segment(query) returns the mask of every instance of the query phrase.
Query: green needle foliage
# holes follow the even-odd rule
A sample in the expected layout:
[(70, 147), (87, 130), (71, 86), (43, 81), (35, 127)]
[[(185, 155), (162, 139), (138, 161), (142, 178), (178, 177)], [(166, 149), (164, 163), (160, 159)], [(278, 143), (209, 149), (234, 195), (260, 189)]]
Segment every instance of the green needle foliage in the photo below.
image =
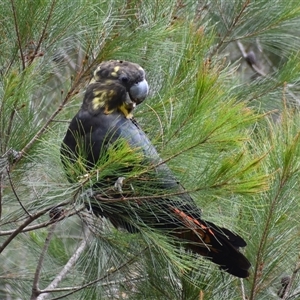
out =
[[(299, 285), (300, 253), (299, 225), (300, 135), (299, 94), (300, 4), (296, 1), (276, 0), (272, 1), (174, 0), (147, 1), (89, 0), (58, 1), (30, 0), (5, 0), (0, 3), (0, 262), (0, 299), (182, 299), (186, 300), (207, 299), (298, 299), (300, 295)], [(185, 251), (179, 242), (162, 233), (145, 226), (137, 216), (127, 221), (141, 229), (137, 234), (115, 229), (105, 218), (96, 218), (82, 205), (89, 200), (88, 188), (108, 174), (122, 175), (119, 170), (129, 165), (134, 167), (126, 179), (133, 187), (137, 196), (128, 202), (128, 210), (136, 211), (136, 200), (144, 196), (156, 198), (163, 192), (154, 188), (149, 178), (151, 171), (140, 164), (141, 156), (121, 143), (109, 151), (109, 156), (88, 172), (81, 161), (69, 171), (74, 183), (69, 183), (60, 159), (60, 145), (70, 120), (79, 109), (92, 70), (101, 62), (110, 59), (121, 59), (136, 62), (144, 67), (151, 90), (148, 99), (136, 109), (135, 116), (169, 167), (203, 210), (203, 218), (239, 233), (248, 243), (245, 253), (252, 265), (250, 277), (242, 281), (223, 272), (210, 262)], [(103, 208), (112, 210), (109, 200), (100, 202)]]

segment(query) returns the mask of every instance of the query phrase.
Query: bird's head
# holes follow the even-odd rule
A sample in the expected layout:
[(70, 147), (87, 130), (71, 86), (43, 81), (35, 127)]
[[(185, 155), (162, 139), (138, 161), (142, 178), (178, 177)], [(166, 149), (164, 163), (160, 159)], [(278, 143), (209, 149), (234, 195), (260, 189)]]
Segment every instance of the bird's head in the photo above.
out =
[(116, 110), (120, 111), (128, 118), (130, 118), (132, 111), (136, 105), (144, 101), (149, 91), (149, 87), (145, 77), (145, 70), (137, 64), (126, 61), (116, 60), (101, 62), (94, 72), (84, 100), (84, 105), (87, 105), (88, 109), (96, 112), (100, 109), (104, 109), (104, 113), (109, 114)]

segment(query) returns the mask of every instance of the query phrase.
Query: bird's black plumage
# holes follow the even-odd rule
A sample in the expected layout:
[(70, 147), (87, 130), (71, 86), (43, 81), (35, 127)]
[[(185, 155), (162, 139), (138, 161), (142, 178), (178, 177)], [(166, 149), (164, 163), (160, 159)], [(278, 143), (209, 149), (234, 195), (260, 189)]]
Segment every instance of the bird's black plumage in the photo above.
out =
[[(142, 194), (140, 201), (108, 201), (104, 204), (111, 209), (106, 210), (104, 206), (93, 204), (92, 208), (96, 214), (109, 218), (116, 227), (124, 227), (132, 232), (139, 231), (130, 220), (134, 219), (137, 223), (161, 230), (183, 241), (186, 248), (208, 258), (232, 275), (243, 278), (248, 277), (250, 264), (246, 257), (239, 251), (240, 247), (246, 246), (246, 242), (239, 236), (226, 229), (217, 226), (201, 219), (201, 211), (191, 197), (177, 181), (165, 163), (163, 163), (154, 146), (132, 116), (133, 108), (145, 99), (148, 93), (148, 85), (145, 79), (145, 71), (138, 65), (130, 62), (113, 60), (101, 63), (94, 73), (93, 77), (86, 91), (81, 109), (72, 120), (62, 144), (61, 154), (70, 179), (73, 175), (68, 170), (68, 164), (82, 165), (91, 170), (101, 159), (106, 158), (108, 154), (119, 141), (123, 141), (130, 151), (136, 153), (137, 161), (150, 170), (140, 177), (147, 185), (160, 191), (160, 197), (152, 197), (146, 192)], [(118, 178), (131, 170), (133, 166), (128, 161), (119, 168), (120, 173), (102, 177), (94, 187), (103, 192), (103, 198), (116, 196), (107, 192)], [(139, 194), (135, 193), (135, 197), (138, 199)], [(149, 195), (148, 199), (144, 195)]]

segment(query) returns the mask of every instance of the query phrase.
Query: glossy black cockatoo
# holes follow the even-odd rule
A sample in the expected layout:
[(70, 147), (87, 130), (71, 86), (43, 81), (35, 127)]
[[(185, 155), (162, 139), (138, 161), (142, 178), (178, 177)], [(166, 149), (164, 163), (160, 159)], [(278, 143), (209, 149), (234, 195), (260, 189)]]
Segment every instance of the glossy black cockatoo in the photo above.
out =
[[(189, 194), (175, 178), (171, 171), (159, 156), (155, 148), (132, 115), (135, 106), (144, 101), (149, 89), (143, 68), (134, 63), (118, 60), (112, 60), (101, 63), (94, 72), (91, 80), (86, 90), (82, 106), (71, 122), (62, 143), (61, 152), (63, 162), (70, 180), (76, 180), (70, 171), (70, 166), (75, 165), (88, 177), (91, 171), (97, 178), (97, 182), (93, 184), (94, 200), (90, 206), (96, 215), (108, 218), (115, 227), (121, 227), (126, 229), (130, 232), (139, 232), (139, 226), (144, 226), (158, 230), (181, 241), (185, 248), (203, 256), (220, 266), (220, 268), (233, 275), (242, 278), (249, 277), (250, 262), (239, 250), (240, 247), (246, 247), (246, 243), (243, 238), (225, 228), (219, 227), (201, 218), (201, 211)], [(110, 172), (108, 162), (120, 167)], [(123, 151), (124, 161), (117, 155), (118, 151)], [(131, 182), (130, 187), (125, 190), (126, 183)]]

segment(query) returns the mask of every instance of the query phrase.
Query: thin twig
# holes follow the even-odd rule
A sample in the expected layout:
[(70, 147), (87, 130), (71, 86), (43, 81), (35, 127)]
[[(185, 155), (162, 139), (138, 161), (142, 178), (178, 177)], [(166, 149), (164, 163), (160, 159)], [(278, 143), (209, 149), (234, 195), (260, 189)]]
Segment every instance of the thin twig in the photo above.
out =
[(48, 234), (46, 238), (42, 252), (39, 258), (35, 273), (32, 289), (31, 300), (36, 300), (40, 294), (39, 286), (39, 282), (41, 271), (41, 270), (43, 266), (45, 255), (49, 247), (51, 239), (54, 233), (55, 229), (57, 223), (54, 223), (49, 229)]
[(7, 147), (10, 136), (14, 118), (15, 117), (16, 109), (15, 107), (16, 103), (18, 100), (16, 100), (14, 106), (14, 107), (11, 112), (7, 128), (6, 133), (5, 139), (3, 143), (4, 147)]
[(6, 168), (8, 179), (9, 181), (13, 192), (17, 200), (22, 208), (29, 217), (31, 217), (31, 214), (29, 212), (22, 203), (16, 191), (10, 175), (9, 167)]
[[(128, 265), (133, 263), (137, 258), (138, 257), (150, 247), (147, 246), (138, 253), (133, 257), (129, 260), (124, 263), (118, 267), (113, 269), (114, 270), (107, 272), (109, 273), (105, 275), (82, 286), (79, 288), (69, 293), (58, 297), (50, 299), (52, 300), (57, 300), (62, 299), (79, 291), (101, 281), (102, 280), (106, 279), (106, 280), (113, 274), (128, 266)], [(39, 298), (38, 300), (40, 300)]]
[[(163, 198), (167, 198), (171, 196), (175, 196), (192, 193), (200, 191), (204, 189), (202, 186), (191, 189), (187, 189), (189, 190), (183, 189), (183, 188), (177, 191), (168, 193), (159, 194), (143, 196), (133, 196), (127, 197), (120, 195), (120, 197), (116, 198), (103, 197), (103, 192), (96, 192), (91, 196), (98, 200), (105, 202), (114, 203), (128, 201), (134, 201), (151, 200)], [(211, 185), (210, 188), (219, 188), (229, 183), (226, 180), (225, 182), (221, 182)], [(83, 182), (88, 181), (88, 179), (94, 174), (88, 174), (87, 179)], [(148, 170), (141, 172), (141, 174), (147, 173)], [(265, 155), (259, 158), (259, 160), (263, 159), (264, 158), (266, 154)], [(127, 182), (128, 180), (129, 179), (134, 177), (125, 178)], [(178, 189), (182, 186), (178, 185)], [(155, 166), (157, 166), (163, 163), (160, 163)], [(165, 160), (165, 161), (169, 160), (169, 158)], [(239, 183), (243, 183), (242, 181)], [(152, 166), (151, 168), (148, 169), (152, 169)], [(207, 189), (207, 187), (204, 188)]]
[(76, 85), (74, 84), (63, 101), (61, 105), (57, 108), (45, 123), (38, 131), (34, 136), (24, 147), (19, 153), (19, 157), (16, 159), (15, 164), (21, 159), (24, 155), (41, 136), (46, 130), (54, 118), (60, 113), (71, 96), (72, 96), (77, 92), (75, 87)]
[(72, 121), (70, 120), (51, 120), (51, 122), (64, 123), (68, 123), (68, 124)]
[[(8, 149), (4, 154), (0, 156), (0, 218), (1, 220), (2, 212), (2, 205), (3, 195), (5, 175), (6, 171), (9, 166), (9, 154), (11, 150), (12, 149)], [(1, 110), (1, 106), (0, 108)], [(1, 152), (1, 148), (0, 150)]]
[(51, 283), (47, 286), (45, 290), (43, 290), (39, 291), (40, 295), (35, 299), (37, 300), (41, 300), (46, 299), (49, 295), (49, 291), (46, 290), (51, 290), (55, 289), (64, 278), (70, 271), (71, 269), (75, 264), (79, 258), (81, 254), (85, 249), (86, 248), (89, 235), (83, 239), (83, 240), (75, 252), (61, 271)]
[(2, 172), (0, 174), (0, 221), (2, 217), (2, 204), (3, 190), (4, 176)]
[[(6, 225), (10, 225), (12, 224), (16, 225), (17, 223), (19, 224), (27, 220), (27, 216), (23, 215), (21, 216), (7, 220), (6, 222), (1, 223), (2, 226)], [(3, 235), (3, 236), (8, 235), (9, 235), (15, 231), (15, 229), (11, 229), (13, 230), (6, 230), (0, 231), (1, 232), (0, 236)], [(53, 210), (53, 207), (49, 207), (49, 212), (52, 208)], [(62, 204), (65, 206), (68, 204), (66, 203), (67, 204)], [(28, 228), (27, 226), (26, 229)]]
[[(222, 123), (211, 131), (208, 136), (205, 137), (199, 141), (196, 142), (196, 143), (189, 146), (180, 151), (176, 152), (175, 154), (171, 155), (163, 160), (161, 160), (155, 164), (149, 165), (150, 166), (138, 175), (141, 175), (147, 173), (151, 170), (155, 170), (158, 167), (165, 164), (169, 161), (199, 146), (204, 143), (208, 142), (211, 137), (221, 126), (222, 128), (223, 123)], [(90, 176), (87, 176), (85, 180), (81, 183), (84, 184), (90, 180)], [(96, 170), (95, 173), (99, 173), (100, 171), (101, 170)], [(105, 166), (102, 166), (102, 168), (105, 168)], [(224, 123), (226, 122), (225, 120)]]
[(19, 47), (22, 63), (23, 71), (25, 68), (25, 61), (24, 54), (22, 48), (22, 44), (19, 30), (17, 17), (16, 10), (14, 2), (14, 0), (11, 0), (12, 9), (13, 13), (14, 23), (16, 33)]
[(296, 297), (300, 296), (300, 292), (297, 292), (287, 298), (287, 300), (296, 299), (298, 299)]
[(282, 299), (283, 300), (287, 300), (289, 298), (289, 294), (293, 284), (296, 278), (296, 276), (300, 270), (300, 263), (299, 259), (300, 257), (298, 257), (298, 261), (296, 265), (295, 269), (294, 269), (290, 279), (283, 296)]
[(41, 35), (37, 45), (32, 56), (32, 58), (30, 62), (29, 61), (29, 66), (32, 63), (40, 48), (43, 40), (44, 40), (50, 19), (52, 15), (56, 1), (57, 0), (53, 0), (51, 5), (49, 13), (47, 18)]
[[(36, 225), (29, 226), (22, 230), (21, 233), (27, 232), (46, 227), (50, 226), (50, 225), (67, 217), (70, 217), (76, 214), (82, 210), (85, 209), (85, 206), (80, 207), (82, 208), (75, 209), (77, 210), (70, 213), (66, 214), (57, 219), (52, 219)], [(11, 234), (16, 230), (9, 230), (5, 231), (0, 231), (0, 236), (6, 236)]]
[[(243, 5), (241, 9), (234, 19), (233, 20), (229, 28), (227, 28), (227, 31), (220, 41), (212, 51), (210, 55), (211, 58), (215, 53), (219, 52), (218, 51), (225, 42), (226, 38), (230, 35), (232, 31), (242, 16), (243, 14), (250, 2), (250, 0), (246, 0)], [(222, 16), (222, 11), (221, 14)]]
[[(260, 76), (268, 79), (276, 83), (281, 85), (279, 81), (265, 73), (259, 66), (258, 63), (255, 53), (251, 51), (250, 52), (246, 52), (245, 48), (241, 42), (239, 41), (237, 41), (237, 45), (242, 54), (243, 57), (247, 62), (251, 68), (256, 74)], [(300, 101), (298, 97), (292, 92), (288, 89), (288, 85), (286, 88), (286, 93), (299, 105), (300, 105)]]
[(247, 298), (245, 294), (244, 282), (243, 279), (240, 279), (241, 285), (242, 296), (242, 300), (247, 300)]
[(272, 220), (272, 217), (274, 213), (276, 206), (276, 205), (280, 199), (280, 194), (285, 184), (284, 178), (280, 178), (280, 185), (272, 201), (269, 206), (269, 210), (267, 214), (265, 223), (260, 240), (256, 255), (253, 277), (252, 286), (249, 299), (251, 299), (249, 300), (255, 299), (257, 292), (257, 288), (258, 282), (262, 276), (262, 271), (264, 252), (265, 248), (267, 244), (268, 237), (270, 233), (270, 228)]
[[(123, 284), (129, 282), (131, 283), (135, 281), (145, 280), (145, 278), (144, 276), (140, 276), (140, 277), (129, 278), (113, 281), (105, 282), (101, 283), (101, 285), (102, 287), (120, 284)], [(70, 287), (59, 288), (51, 289), (46, 289), (39, 292), (43, 293), (50, 293), (65, 292), (77, 290), (82, 288), (82, 286), (72, 286)], [(2, 277), (5, 279), (6, 279), (6, 277)], [(1, 275), (0, 277), (1, 279)], [(10, 277), (9, 279), (11, 279)]]
[[(28, 217), (18, 228), (14, 230), (4, 243), (1, 245), (0, 250), (0, 254), (4, 250), (17, 235), (22, 232), (22, 230), (35, 220), (37, 219), (52, 209), (52, 207), (48, 207)], [(69, 202), (70, 201), (66, 201), (56, 206), (63, 206), (68, 204)]]
[(286, 290), (291, 278), (289, 277), (291, 276), (283, 276), (281, 279), (280, 284), (281, 282), (281, 287), (279, 289), (277, 293), (278, 297), (282, 299), (286, 291)]
[(232, 25), (230, 27), (231, 31), (235, 25), (236, 27), (236, 25), (240, 19), (245, 10), (250, 3), (250, 0), (246, 0), (244, 4), (243, 5), (243, 6), (238, 14), (234, 19)]
[(52, 114), (49, 118), (33, 137), (23, 148), (19, 153), (19, 157), (15, 160), (14, 165), (18, 163), (32, 146), (43, 134), (47, 129), (49, 125), (53, 122), (54, 119), (62, 110), (71, 97), (78, 93), (79, 89), (78, 85), (79, 85), (82, 80), (86, 75), (88, 70), (84, 71), (82, 67), (82, 71), (77, 73), (73, 83), (69, 91), (66, 95), (62, 102), (59, 106)]
[(112, 198), (102, 197), (103, 193), (99, 192), (100, 193), (96, 192), (95, 193), (92, 197), (100, 201), (111, 203), (115, 203), (127, 201), (136, 201), (151, 200), (165, 198), (174, 196), (178, 196), (183, 194), (195, 192), (201, 190), (201, 188), (196, 188), (192, 190), (183, 190), (176, 192), (162, 194), (158, 194), (146, 196), (135, 196), (125, 197), (121, 195), (120, 196), (119, 198)]
[(204, 300), (204, 294), (203, 290), (200, 290), (199, 296), (199, 300)]
[(42, 210), (39, 212), (35, 214), (30, 216), (29, 218), (15, 230), (14, 231), (2, 245), (0, 248), (0, 253), (2, 253), (2, 252), (15, 237), (28, 225), (38, 218), (46, 213), (49, 209), (49, 208)]
[(155, 115), (159, 123), (160, 127), (160, 136), (163, 144), (164, 140), (163, 140), (164, 138), (164, 131), (162, 122), (158, 114), (150, 105), (146, 104), (145, 104)]
[(263, 77), (267, 77), (267, 74), (265, 73), (259, 68), (256, 56), (255, 56), (254, 52), (250, 51), (248, 54), (245, 49), (245, 48), (241, 42), (239, 41), (237, 41), (237, 45), (242, 54), (243, 57), (247, 62), (254, 72), (256, 72), (259, 76)]

